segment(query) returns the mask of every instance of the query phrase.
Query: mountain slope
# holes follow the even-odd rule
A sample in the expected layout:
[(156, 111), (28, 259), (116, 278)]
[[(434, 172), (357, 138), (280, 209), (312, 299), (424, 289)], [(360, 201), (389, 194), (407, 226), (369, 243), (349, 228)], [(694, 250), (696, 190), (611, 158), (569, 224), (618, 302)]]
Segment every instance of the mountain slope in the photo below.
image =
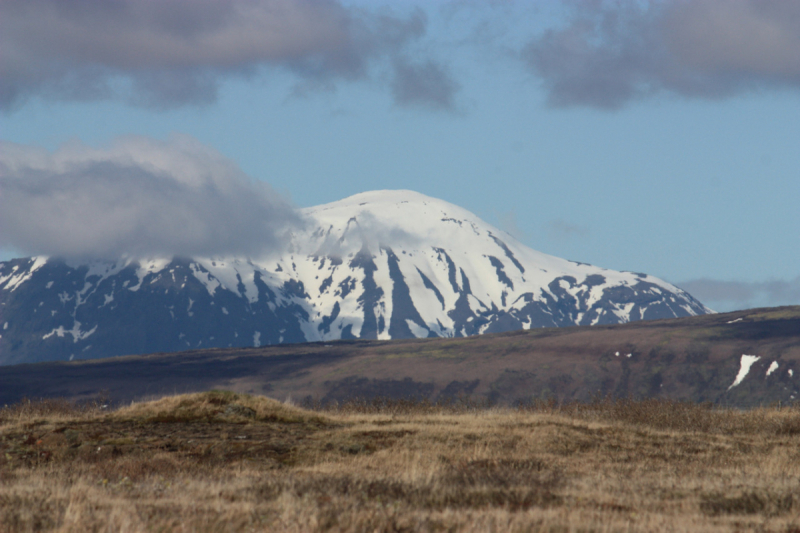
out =
[(541, 327), (624, 323), (637, 320), (700, 315), (710, 311), (684, 291), (649, 275), (608, 270), (536, 252), (457, 206), (410, 191), (375, 191), (301, 211), (308, 221), (306, 229), (293, 235), (288, 250), (260, 258), (177, 258), (80, 264), (40, 257), (0, 262), (0, 358), (1, 364), (181, 350), (208, 347), (233, 347), (341, 339), (379, 339), (425, 337), (452, 337)]
[[(374, 301), (378, 339), (414, 336), (458, 336), (535, 327), (623, 323), (633, 320), (692, 316), (709, 311), (685, 292), (663, 281), (644, 274), (611, 271), (546, 255), (532, 250), (458, 206), (409, 191), (375, 191), (306, 210), (306, 214), (317, 221), (318, 227), (297, 239), (296, 254), (290, 254), (291, 267), (306, 284), (311, 302), (316, 305), (320, 318), (337, 316), (330, 325), (343, 330), (349, 326), (360, 338), (372, 337), (374, 324), (367, 304)], [(365, 288), (357, 297), (341, 297), (354, 281)], [(312, 278), (322, 280), (318, 287), (311, 283)]]

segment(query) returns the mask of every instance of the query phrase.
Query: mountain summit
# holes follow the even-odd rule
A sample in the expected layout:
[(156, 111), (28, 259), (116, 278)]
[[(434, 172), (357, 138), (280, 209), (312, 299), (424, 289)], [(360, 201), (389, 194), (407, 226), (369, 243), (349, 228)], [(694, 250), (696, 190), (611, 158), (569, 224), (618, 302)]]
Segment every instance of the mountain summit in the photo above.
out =
[(711, 311), (681, 289), (646, 274), (615, 271), (553, 257), (531, 249), (462, 208), (412, 191), (373, 191), (300, 211), (307, 221), (305, 230), (292, 234), (287, 251), (264, 254), (263, 258), (226, 257), (99, 261), (83, 264), (43, 257), (11, 260), (0, 265), (0, 364), (185, 350), (203, 347), (244, 346), (342, 339), (377, 339), (462, 336), (539, 327), (622, 323), (630, 321), (700, 315)]

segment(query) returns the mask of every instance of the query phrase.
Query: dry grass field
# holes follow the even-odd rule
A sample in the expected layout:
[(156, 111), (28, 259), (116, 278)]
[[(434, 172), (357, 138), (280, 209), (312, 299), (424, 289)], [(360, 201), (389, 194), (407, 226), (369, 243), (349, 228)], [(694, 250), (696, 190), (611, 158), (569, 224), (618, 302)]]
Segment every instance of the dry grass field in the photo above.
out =
[(800, 410), (792, 408), (737, 411), (660, 400), (600, 402), (559, 406), (543, 404), (522, 408), (491, 408), (463, 403), (442, 406), (398, 401), (348, 404), (336, 407), (304, 409), (262, 397), (216, 391), (165, 398), (110, 410), (98, 404), (76, 406), (63, 401), (25, 402), (0, 409), (0, 532), (54, 531), (73, 532), (350, 531), (527, 531), (560, 532), (753, 531), (800, 532)]

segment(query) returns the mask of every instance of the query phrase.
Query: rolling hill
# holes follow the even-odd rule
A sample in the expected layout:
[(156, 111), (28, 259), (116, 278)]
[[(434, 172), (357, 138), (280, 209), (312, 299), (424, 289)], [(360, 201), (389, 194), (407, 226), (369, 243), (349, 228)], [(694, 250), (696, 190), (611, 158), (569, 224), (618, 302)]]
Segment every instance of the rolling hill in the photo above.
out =
[(412, 398), (438, 401), (468, 396), (508, 405), (548, 398), (560, 401), (587, 401), (600, 397), (667, 398), (742, 407), (773, 404), (792, 405), (800, 395), (800, 307), (783, 307), (616, 325), (544, 328), (468, 337), (390, 340), (349, 340), (247, 348), (227, 348), (109, 358), (100, 360), (28, 364), (3, 367), (0, 373), (0, 403), (11, 403), (26, 397), (52, 396), (79, 399), (104, 395), (121, 402), (217, 388), (265, 395), (281, 400), (342, 401), (353, 398)]

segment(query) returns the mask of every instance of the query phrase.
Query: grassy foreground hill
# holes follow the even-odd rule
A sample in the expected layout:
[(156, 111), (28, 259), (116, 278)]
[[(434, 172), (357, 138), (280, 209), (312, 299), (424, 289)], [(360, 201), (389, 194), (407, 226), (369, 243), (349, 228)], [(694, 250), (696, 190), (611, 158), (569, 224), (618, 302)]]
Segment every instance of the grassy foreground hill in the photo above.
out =
[(14, 403), (26, 397), (92, 398), (103, 392), (113, 401), (126, 402), (178, 393), (206, 391), (216, 388), (302, 402), (306, 398), (325, 403), (360, 397), (416, 398), (437, 401), (467, 396), (509, 406), (549, 398), (559, 402), (588, 401), (596, 397), (665, 398), (740, 407), (793, 403), (800, 395), (800, 307), (782, 307), (668, 320), (633, 322), (625, 325), (548, 328), (463, 338), (380, 341), (352, 341), (190, 351), (181, 353), (118, 357), (99, 360), (33, 364), (0, 367), (0, 405)]
[(479, 409), (469, 405), (436, 406), (421, 401), (350, 404), (318, 411), (304, 410), (269, 398), (219, 391), (169, 397), (109, 411), (98, 404), (79, 407), (64, 401), (25, 402), (0, 409), (0, 532), (211, 531), (520, 531), (566, 532), (619, 531), (771, 531), (785, 533), (800, 531), (800, 409), (761, 408), (744, 412), (665, 400), (623, 400), (586, 404), (539, 404), (523, 409)]

